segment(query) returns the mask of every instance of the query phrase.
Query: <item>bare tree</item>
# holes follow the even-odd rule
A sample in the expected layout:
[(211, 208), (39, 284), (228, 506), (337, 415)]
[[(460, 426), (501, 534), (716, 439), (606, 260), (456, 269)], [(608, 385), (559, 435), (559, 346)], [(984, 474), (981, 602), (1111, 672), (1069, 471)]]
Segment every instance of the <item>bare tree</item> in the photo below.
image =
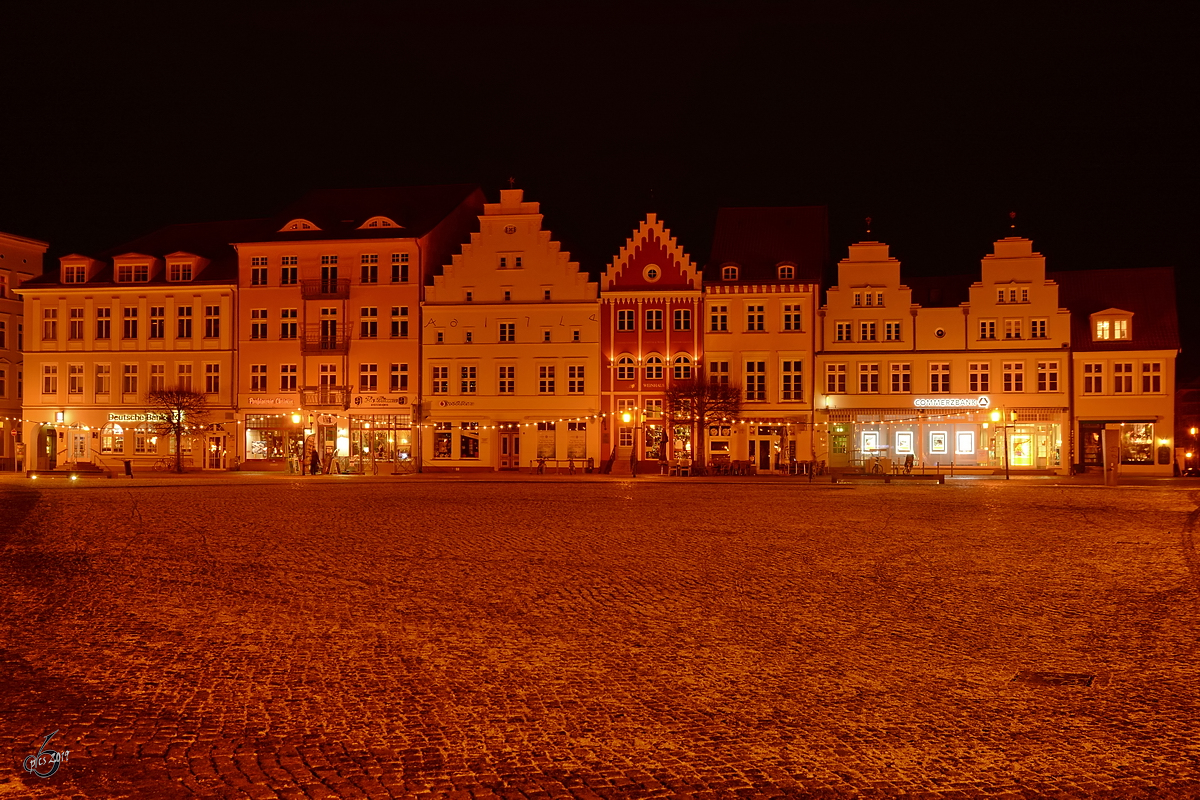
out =
[(705, 433), (709, 424), (739, 418), (742, 408), (742, 388), (736, 385), (706, 382), (701, 376), (690, 380), (671, 383), (664, 394), (669, 413), (677, 417), (690, 417), (693, 425), (692, 446), (692, 461), (695, 470), (697, 458), (701, 468), (705, 463)]
[(182, 448), (182, 439), (187, 431), (204, 425), (209, 413), (206, 396), (200, 392), (187, 388), (178, 386), (169, 388), (151, 390), (147, 393), (146, 402), (154, 417), (152, 423), (159, 434), (173, 437), (175, 445), (175, 472), (183, 473)]

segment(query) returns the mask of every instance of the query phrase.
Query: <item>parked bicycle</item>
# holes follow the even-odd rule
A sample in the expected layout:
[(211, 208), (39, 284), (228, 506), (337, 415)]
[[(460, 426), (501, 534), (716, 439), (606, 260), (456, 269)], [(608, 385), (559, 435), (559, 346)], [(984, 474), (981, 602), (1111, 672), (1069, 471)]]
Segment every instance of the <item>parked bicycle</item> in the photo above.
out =
[[(156, 471), (173, 471), (176, 467), (176, 460), (174, 456), (166, 456), (155, 461), (152, 468)], [(192, 457), (184, 457), (182, 460), (182, 465), (185, 470), (193, 467), (194, 463)]]

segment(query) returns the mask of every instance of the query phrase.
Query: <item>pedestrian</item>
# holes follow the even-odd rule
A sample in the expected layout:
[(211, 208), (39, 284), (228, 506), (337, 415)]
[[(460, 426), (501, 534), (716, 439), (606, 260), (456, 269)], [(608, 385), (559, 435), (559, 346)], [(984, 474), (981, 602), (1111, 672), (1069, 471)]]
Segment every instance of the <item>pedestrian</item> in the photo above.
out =
[(320, 471), (320, 458), (317, 450), (315, 447), (311, 452), (311, 457), (310, 466), (312, 475), (317, 475)]

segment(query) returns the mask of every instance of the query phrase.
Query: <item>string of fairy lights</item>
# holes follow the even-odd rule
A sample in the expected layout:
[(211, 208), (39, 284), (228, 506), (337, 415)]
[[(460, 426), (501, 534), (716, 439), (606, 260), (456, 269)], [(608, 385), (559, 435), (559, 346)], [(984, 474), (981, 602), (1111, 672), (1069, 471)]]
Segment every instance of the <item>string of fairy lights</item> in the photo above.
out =
[[(700, 420), (695, 414), (674, 414), (667, 416), (662, 408), (657, 406), (642, 407), (628, 406), (617, 412), (605, 412), (588, 415), (551, 417), (539, 420), (490, 424), (459, 422), (472, 430), (515, 430), (540, 427), (552, 423), (596, 422), (611, 417), (627, 425), (634, 423), (654, 427), (660, 424), (689, 424)], [(254, 417), (256, 428), (259, 420), (275, 419), (295, 425), (306, 424), (309, 429), (316, 425), (355, 427), (356, 422), (365, 427), (375, 424), (380, 417), (405, 417), (409, 414), (342, 414), (319, 411), (296, 411), (271, 414), (246, 414)], [(709, 417), (704, 421), (707, 425), (769, 427), (798, 425), (816, 427), (841, 425), (841, 422), (792, 419), (773, 417), (753, 418)], [(155, 420), (118, 420), (99, 425), (90, 425), (58, 419), (45, 420), (20, 417), (0, 416), (6, 427), (11, 423), (59, 427), (80, 430), (100, 430), (112, 424), (155, 424)], [(925, 421), (957, 419), (969, 420), (974, 414), (960, 412), (938, 414), (922, 413), (902, 416), (876, 414), (877, 420), (858, 420), (878, 424), (908, 424)], [(219, 430), (224, 424), (249, 425), (247, 419), (182, 426), (185, 432)], [(445, 420), (421, 422), (390, 426), (413, 429), (443, 430), (454, 422)], [(622, 419), (628, 413), (630, 420)], [(810, 415), (815, 412), (801, 412)]]

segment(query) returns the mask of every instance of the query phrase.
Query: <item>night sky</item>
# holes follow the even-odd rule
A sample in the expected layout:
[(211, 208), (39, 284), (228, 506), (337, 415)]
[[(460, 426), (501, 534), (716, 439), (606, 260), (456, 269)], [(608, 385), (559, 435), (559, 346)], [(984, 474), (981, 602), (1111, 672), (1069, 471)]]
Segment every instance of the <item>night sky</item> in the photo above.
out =
[(509, 177), (543, 208), (548, 228), (586, 269), (599, 273), (647, 211), (657, 211), (692, 256), (704, 261), (719, 205), (829, 205), (833, 262), (865, 234), (863, 218), (912, 274), (978, 274), (980, 261), (1017, 211), (1017, 233), (1033, 238), (1052, 270), (1173, 265), (1179, 273), (1184, 344), (1183, 378), (1200, 372), (1200, 328), (1186, 311), (1197, 287), (1193, 234), (1198, 208), (1196, 3), (1129, 4), (1015, 3), (835, 2), (588, 3), (252, 2), (238, 9), (220, 4), (5, 4), (0, 10), (0, 101), (4, 102), (0, 230), (50, 241), (49, 257), (98, 251), (170, 223), (262, 216), (313, 188), (479, 182), (493, 201)]

